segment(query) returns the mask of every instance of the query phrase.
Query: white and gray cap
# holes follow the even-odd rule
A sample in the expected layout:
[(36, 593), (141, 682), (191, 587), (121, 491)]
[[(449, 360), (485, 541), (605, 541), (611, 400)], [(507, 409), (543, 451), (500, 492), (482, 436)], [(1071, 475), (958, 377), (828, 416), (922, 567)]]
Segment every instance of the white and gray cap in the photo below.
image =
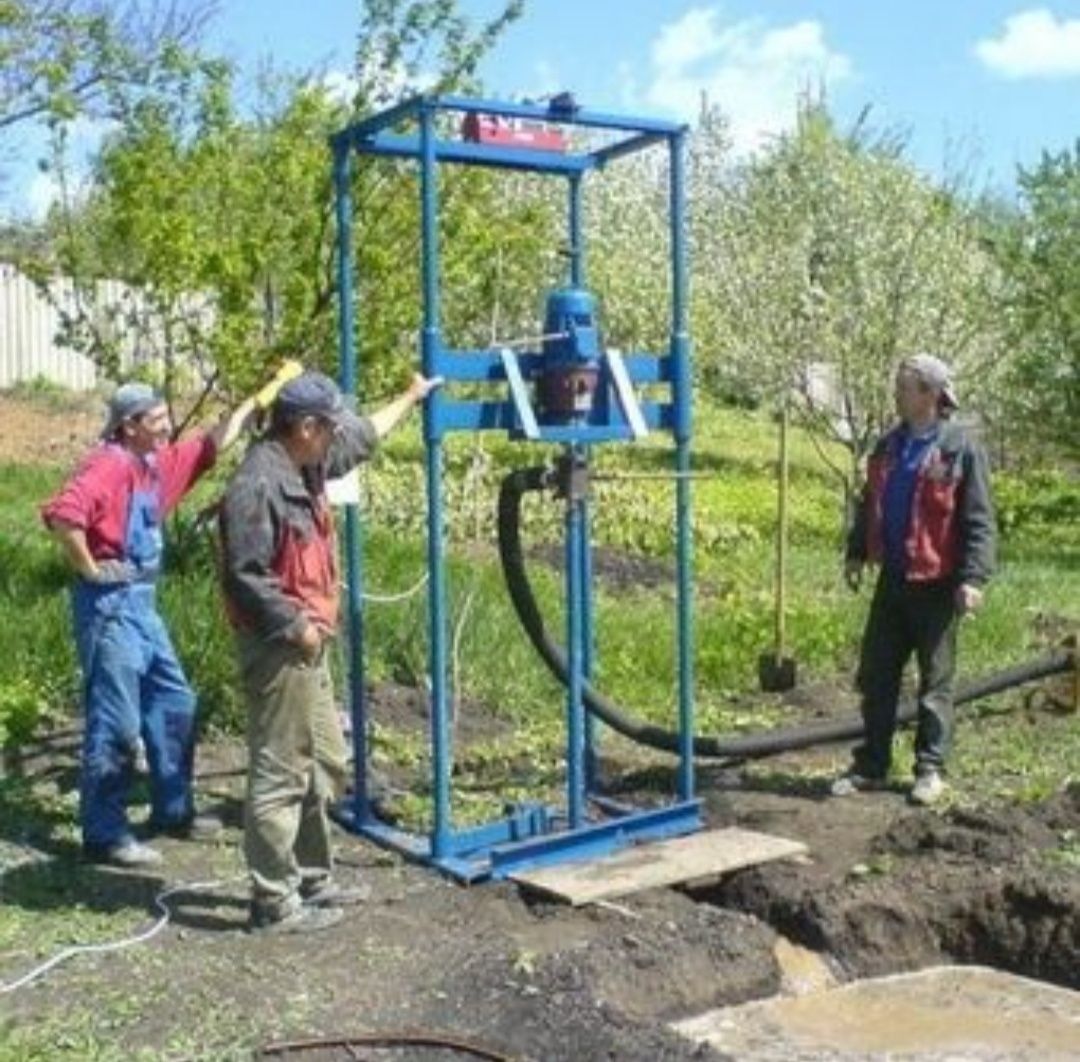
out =
[(959, 405), (950, 367), (942, 360), (934, 355), (920, 352), (907, 357), (900, 363), (899, 370), (909, 372), (917, 376), (926, 384), (939, 392), (943, 403), (950, 408), (957, 409)]
[(120, 385), (108, 399), (106, 421), (101, 433), (101, 439), (111, 439), (124, 421), (141, 415), (162, 404), (164, 400), (160, 393), (148, 384), (141, 382), (131, 382)]

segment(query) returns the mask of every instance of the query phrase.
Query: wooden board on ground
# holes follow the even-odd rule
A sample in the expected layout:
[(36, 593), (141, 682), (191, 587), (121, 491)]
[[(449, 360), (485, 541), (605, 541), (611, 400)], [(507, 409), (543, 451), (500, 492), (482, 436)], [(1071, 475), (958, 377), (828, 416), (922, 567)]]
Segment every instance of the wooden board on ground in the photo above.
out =
[(575, 906), (632, 894), (647, 889), (713, 878), (730, 871), (778, 859), (806, 854), (807, 848), (802, 843), (771, 835), (732, 827), (706, 831), (667, 840), (643, 843), (597, 859), (523, 871), (511, 875), (512, 879), (527, 888), (560, 898)]

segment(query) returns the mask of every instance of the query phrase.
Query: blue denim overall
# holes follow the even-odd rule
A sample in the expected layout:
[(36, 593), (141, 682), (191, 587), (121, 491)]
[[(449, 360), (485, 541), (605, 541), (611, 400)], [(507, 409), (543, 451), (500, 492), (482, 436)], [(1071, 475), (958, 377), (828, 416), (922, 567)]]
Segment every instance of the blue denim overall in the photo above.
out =
[(141, 736), (145, 747), (151, 782), (151, 827), (160, 828), (183, 823), (193, 815), (192, 780), (195, 701), (157, 608), (155, 584), (162, 560), (161, 496), (155, 473), (151, 489), (132, 492), (122, 559), (131, 569), (130, 581), (100, 584), (79, 580), (73, 591), (73, 604), (77, 649), (84, 680), (85, 727), (80, 788), (80, 810), (83, 844), (103, 848), (132, 841), (125, 805), (133, 779), (137, 739)]

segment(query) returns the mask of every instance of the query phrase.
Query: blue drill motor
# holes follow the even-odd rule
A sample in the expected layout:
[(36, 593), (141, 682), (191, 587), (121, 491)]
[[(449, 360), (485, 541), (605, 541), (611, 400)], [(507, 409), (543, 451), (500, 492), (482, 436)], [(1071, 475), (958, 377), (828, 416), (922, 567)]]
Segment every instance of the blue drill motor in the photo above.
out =
[(569, 287), (551, 291), (547, 297), (542, 348), (542, 367), (537, 380), (537, 401), (540, 422), (547, 424), (587, 423), (591, 413), (600, 372), (601, 353), (594, 295), (580, 288)]

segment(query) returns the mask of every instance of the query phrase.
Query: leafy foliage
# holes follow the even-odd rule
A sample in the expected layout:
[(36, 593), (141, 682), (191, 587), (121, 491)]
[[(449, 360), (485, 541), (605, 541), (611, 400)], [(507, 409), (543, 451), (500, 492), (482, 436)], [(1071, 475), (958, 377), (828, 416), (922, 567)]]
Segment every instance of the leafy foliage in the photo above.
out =
[(1017, 352), (1006, 380), (1010, 423), (1019, 435), (1050, 440), (1074, 454), (1078, 450), (1076, 425), (1080, 419), (1080, 261), (1075, 250), (1080, 233), (1080, 140), (1068, 151), (1045, 155), (1034, 169), (1019, 171), (1020, 211), (1001, 226), (994, 244), (1009, 281), (1006, 304), (1009, 312), (1009, 340)]
[(714, 291), (727, 307), (729, 329), (718, 337), (707, 377), (726, 392), (742, 390), (754, 398), (774, 401), (794, 397), (793, 414), (817, 435), (847, 449), (850, 461), (834, 468), (848, 491), (855, 485), (863, 456), (892, 417), (892, 388), (895, 365), (907, 352), (933, 350), (954, 363), (964, 378), (983, 378), (991, 355), (992, 317), (988, 302), (995, 281), (992, 261), (981, 248), (977, 224), (961, 199), (948, 188), (935, 186), (903, 160), (902, 146), (889, 136), (870, 138), (861, 128), (842, 136), (822, 106), (806, 106), (795, 132), (780, 139), (775, 149), (746, 164), (732, 180), (708, 193), (720, 197), (709, 259)]
[(131, 3), (119, 8), (102, 0), (5, 0), (0, 5), (0, 130), (43, 118), (56, 125), (80, 117), (122, 119), (132, 99), (151, 84), (160, 69), (168, 67), (188, 47), (196, 41), (210, 9), (206, 2), (176, 2), (165, 4)]
[[(67, 199), (54, 217), (52, 258), (37, 262), (33, 274), (62, 310), (63, 342), (89, 355), (112, 377), (131, 370), (132, 343), (170, 395), (198, 384), (217, 385), (231, 396), (251, 386), (284, 354), (332, 370), (336, 343), (334, 240), (328, 134), (417, 87), (413, 73), (435, 49), (440, 86), (468, 86), (478, 60), (521, 8), (515, 1), (476, 32), (447, 0), (402, 3), (373, 0), (363, 5), (353, 100), (346, 105), (319, 79), (302, 75), (267, 75), (260, 83), (255, 117), (240, 112), (235, 74), (226, 63), (193, 55), (176, 56), (152, 88), (130, 101), (123, 124), (109, 137), (98, 159), (93, 195), (84, 204)], [(535, 312), (538, 294), (514, 283), (524, 263), (543, 261), (547, 201), (523, 181), (508, 194), (490, 176), (470, 171), (446, 179), (442, 199), (446, 253), (447, 327), (469, 339), (489, 331), (493, 303), (512, 321)], [(418, 267), (418, 218), (415, 177), (410, 167), (364, 159), (354, 167), (355, 236), (367, 387), (384, 388), (413, 354), (419, 322)], [(54, 269), (76, 279), (74, 304), (62, 305), (49, 284)], [(120, 295), (98, 283), (105, 276), (125, 281)]]

